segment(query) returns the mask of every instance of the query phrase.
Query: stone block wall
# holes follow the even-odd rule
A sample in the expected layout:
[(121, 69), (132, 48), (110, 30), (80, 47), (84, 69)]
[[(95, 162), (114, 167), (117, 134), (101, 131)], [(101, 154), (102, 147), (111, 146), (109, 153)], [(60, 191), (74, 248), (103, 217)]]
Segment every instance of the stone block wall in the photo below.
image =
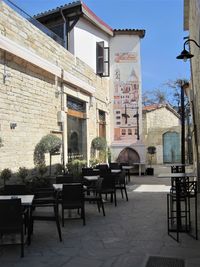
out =
[[(48, 134), (53, 130), (59, 130), (60, 126), (57, 122), (57, 111), (61, 110), (61, 97), (56, 95), (57, 90), (60, 90), (60, 81), (52, 74), (36, 66), (31, 64), (15, 55), (11, 54), (0, 49), (0, 113), (0, 137), (2, 137), (4, 146), (0, 150), (0, 170), (4, 168), (10, 168), (14, 171), (23, 166), (33, 168), (33, 153), (35, 146), (44, 135)], [(0, 3), (0, 34), (6, 37), (52, 63), (68, 72), (77, 78), (96, 88), (95, 98), (95, 105), (88, 110), (89, 137), (96, 137), (97, 133), (97, 129), (94, 125), (98, 103), (107, 112), (106, 100), (108, 96), (108, 80), (96, 76), (92, 69), (79, 59), (75, 57), (57, 43), (15, 12), (2, 1)], [(10, 129), (10, 123), (17, 123), (16, 129)], [(8, 74), (5, 79), (5, 74)], [(75, 92), (78, 89), (74, 88)]]

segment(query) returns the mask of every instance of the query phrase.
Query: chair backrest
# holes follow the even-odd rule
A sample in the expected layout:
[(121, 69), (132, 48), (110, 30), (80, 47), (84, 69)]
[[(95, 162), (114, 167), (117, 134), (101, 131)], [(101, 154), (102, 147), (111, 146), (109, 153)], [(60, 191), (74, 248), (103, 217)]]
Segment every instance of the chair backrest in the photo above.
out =
[(22, 216), (21, 199), (19, 198), (17, 199), (12, 199), (0, 200), (0, 217), (1, 215), (0, 224), (0, 233), (6, 232), (4, 233), (10, 233), (18, 231), (20, 231), (22, 226)]
[(111, 169), (120, 169), (120, 167), (119, 163), (115, 162), (113, 162), (109, 163), (110, 170)]
[(102, 170), (108, 170), (109, 168), (108, 164), (98, 164), (96, 167), (97, 169)]
[(7, 195), (23, 195), (27, 194), (26, 186), (22, 184), (11, 184), (9, 185), (5, 185), (4, 189), (4, 193)]
[(122, 171), (118, 174), (115, 176), (115, 183), (120, 185), (124, 185), (125, 187), (126, 183), (126, 173), (124, 170)]
[(73, 201), (75, 203), (80, 202), (80, 203), (84, 202), (83, 187), (81, 183), (74, 183), (70, 184), (63, 184), (62, 195), (62, 199), (63, 203), (71, 203), (72, 205)]
[(67, 183), (71, 183), (75, 180), (74, 179), (73, 175), (69, 174), (65, 175), (60, 175), (56, 177), (56, 183), (59, 184)]
[(105, 189), (114, 189), (115, 187), (115, 179), (116, 175), (114, 175), (109, 171), (106, 172), (105, 170), (104, 173), (101, 173), (101, 177), (103, 178), (102, 184), (102, 188)]
[(82, 168), (82, 174), (83, 178), (85, 176), (91, 176), (96, 175), (96, 172), (91, 168)]

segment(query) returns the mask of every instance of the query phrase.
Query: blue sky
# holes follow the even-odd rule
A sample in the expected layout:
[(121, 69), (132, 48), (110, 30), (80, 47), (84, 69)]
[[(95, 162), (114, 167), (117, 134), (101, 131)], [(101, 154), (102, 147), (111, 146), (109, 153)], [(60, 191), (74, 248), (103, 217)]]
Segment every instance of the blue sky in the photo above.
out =
[[(84, 0), (84, 3), (98, 16), (110, 26), (117, 29), (121, 28), (144, 29), (146, 30), (146, 35), (141, 41), (142, 85), (143, 91), (150, 91), (159, 88), (163, 90), (167, 90), (167, 88), (164, 84), (169, 80), (175, 80), (179, 78), (190, 79), (189, 70), (189, 64), (176, 59), (176, 56), (183, 50), (183, 37), (188, 36), (188, 33), (183, 31), (183, 0)], [(73, 1), (65, 0), (30, 0), (26, 1), (22, 0), (12, 0), (12, 1), (31, 15), (36, 14), (63, 5)]]

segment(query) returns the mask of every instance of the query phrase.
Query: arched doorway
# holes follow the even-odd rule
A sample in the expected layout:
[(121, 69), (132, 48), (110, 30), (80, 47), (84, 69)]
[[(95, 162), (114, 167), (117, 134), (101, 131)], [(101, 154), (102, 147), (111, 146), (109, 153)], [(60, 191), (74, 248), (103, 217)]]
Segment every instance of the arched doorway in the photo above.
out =
[(118, 156), (117, 161), (117, 162), (122, 163), (127, 163), (131, 165), (134, 162), (140, 162), (140, 158), (138, 153), (133, 149), (128, 147), (127, 147), (123, 149)]
[(180, 163), (181, 161), (181, 157), (180, 140), (180, 134), (176, 132), (165, 132), (167, 133), (163, 134), (163, 163)]

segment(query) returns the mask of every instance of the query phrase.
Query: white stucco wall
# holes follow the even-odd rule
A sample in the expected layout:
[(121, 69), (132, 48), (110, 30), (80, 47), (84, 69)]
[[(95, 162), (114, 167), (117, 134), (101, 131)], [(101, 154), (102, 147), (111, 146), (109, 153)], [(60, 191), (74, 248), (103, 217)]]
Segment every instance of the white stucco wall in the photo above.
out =
[[(140, 36), (124, 32), (121, 34), (115, 33), (117, 34), (110, 41), (110, 67), (111, 72), (110, 87), (110, 94), (111, 104), (113, 112), (113, 118), (111, 121), (111, 130), (112, 150), (113, 160), (115, 160), (120, 152), (126, 147), (132, 148), (137, 151), (140, 157), (140, 162), (145, 161), (145, 150), (142, 141), (142, 104), (141, 97), (142, 93), (141, 72), (140, 47)], [(121, 116), (121, 124), (119, 128), (117, 125), (117, 116), (114, 112), (118, 110), (117, 105), (118, 107), (116, 95), (116, 90), (120, 91), (124, 86), (129, 85), (130, 81), (130, 88), (134, 87), (135, 85), (138, 86), (138, 99), (136, 95), (135, 102), (130, 102), (133, 97), (134, 100), (134, 95), (129, 99), (129, 93), (125, 93), (123, 97), (128, 99), (129, 103), (127, 105), (127, 113), (130, 115), (128, 119), (128, 123), (124, 123), (124, 118), (123, 120)], [(132, 128), (133, 135), (126, 137), (119, 137), (119, 130), (116, 128), (125, 129)], [(136, 119), (133, 115), (137, 113), (136, 107), (138, 104), (139, 122), (139, 133), (141, 139), (137, 140), (137, 134), (134, 132), (136, 128), (137, 124)], [(119, 109), (123, 114), (125, 108), (124, 104), (120, 107), (121, 104), (119, 104)], [(117, 77), (118, 68), (120, 73), (120, 78)], [(117, 63), (117, 55), (119, 55), (119, 60)], [(131, 110), (134, 106), (135, 110)]]
[(70, 42), (69, 51), (79, 58), (91, 67), (94, 71), (96, 74), (96, 42), (104, 41), (104, 46), (108, 47), (109, 43), (109, 36), (98, 29), (92, 24), (88, 22), (83, 18), (80, 18), (79, 20), (73, 29), (70, 34)]

